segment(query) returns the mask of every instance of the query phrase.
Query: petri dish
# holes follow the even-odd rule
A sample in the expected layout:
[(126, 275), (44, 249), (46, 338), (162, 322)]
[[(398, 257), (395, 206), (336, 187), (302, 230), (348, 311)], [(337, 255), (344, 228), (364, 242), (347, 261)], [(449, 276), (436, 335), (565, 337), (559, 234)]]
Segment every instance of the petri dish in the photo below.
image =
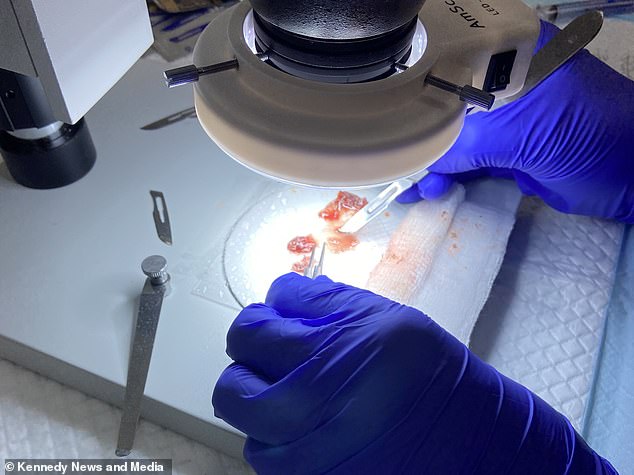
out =
[[(288, 187), (263, 196), (243, 213), (230, 230), (224, 245), (222, 260), (224, 277), (228, 288), (238, 304), (243, 307), (253, 303), (264, 301), (269, 287), (277, 277), (292, 271), (293, 264), (301, 260), (302, 256), (288, 252), (287, 245), (293, 237), (311, 234), (320, 242), (324, 240), (326, 224), (318, 215), (319, 211), (338, 195), (336, 190)], [(356, 234), (359, 244), (347, 252), (335, 253), (326, 251), (323, 273), (333, 280), (358, 287), (364, 287), (371, 271), (380, 260), (392, 234), (405, 212), (405, 207), (395, 203), (381, 217), (377, 218)], [(379, 193), (380, 189), (367, 189), (353, 192), (370, 200)]]

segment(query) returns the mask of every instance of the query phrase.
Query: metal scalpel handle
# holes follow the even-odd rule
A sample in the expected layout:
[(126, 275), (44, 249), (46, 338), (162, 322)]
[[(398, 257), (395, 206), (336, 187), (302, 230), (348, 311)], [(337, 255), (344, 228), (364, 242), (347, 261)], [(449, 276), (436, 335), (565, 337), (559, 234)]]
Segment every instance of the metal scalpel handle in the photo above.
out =
[(129, 455), (132, 449), (141, 408), (141, 404), (146, 382), (163, 299), (170, 291), (169, 283), (170, 277), (167, 271), (167, 262), (163, 256), (150, 256), (143, 261), (142, 269), (147, 278), (142, 291), (127, 376), (127, 380), (123, 410), (118, 437), (117, 447), (115, 452), (117, 456), (122, 457)]
[(540, 84), (595, 38), (603, 26), (603, 14), (598, 11), (591, 11), (575, 19), (549, 41), (532, 59), (523, 88), (518, 94), (495, 102), (494, 108), (502, 106), (523, 97)]
[(394, 182), (382, 191), (379, 195), (358, 211), (338, 230), (343, 233), (356, 233), (370, 222), (382, 214), (397, 197), (404, 191), (429, 173), (425, 171), (420, 173), (414, 178), (405, 178)]

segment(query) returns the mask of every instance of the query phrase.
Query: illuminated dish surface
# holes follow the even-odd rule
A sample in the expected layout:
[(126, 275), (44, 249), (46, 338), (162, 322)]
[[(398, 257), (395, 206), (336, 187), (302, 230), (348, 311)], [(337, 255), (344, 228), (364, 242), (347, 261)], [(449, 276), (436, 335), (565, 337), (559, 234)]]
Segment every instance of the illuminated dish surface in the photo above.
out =
[[(223, 267), (226, 281), (237, 302), (243, 306), (264, 300), (267, 290), (274, 279), (291, 271), (294, 265), (301, 261), (307, 254), (289, 251), (289, 243), (293, 238), (312, 236), (317, 243), (334, 236), (328, 229), (328, 223), (318, 215), (325, 206), (337, 197), (337, 191), (292, 187), (267, 195), (244, 213), (234, 225), (225, 243), (223, 255)], [(355, 239), (359, 242), (353, 246), (344, 243), (346, 250), (342, 252), (327, 251), (324, 263), (324, 273), (334, 280), (361, 287), (365, 286), (369, 273), (379, 261), (389, 241), (391, 235), (407, 208), (394, 203), (389, 212), (373, 221), (356, 235), (340, 236), (344, 240)], [(375, 197), (379, 190), (354, 191), (354, 193), (369, 199)], [(297, 252), (312, 247), (308, 240), (302, 240), (293, 247)]]

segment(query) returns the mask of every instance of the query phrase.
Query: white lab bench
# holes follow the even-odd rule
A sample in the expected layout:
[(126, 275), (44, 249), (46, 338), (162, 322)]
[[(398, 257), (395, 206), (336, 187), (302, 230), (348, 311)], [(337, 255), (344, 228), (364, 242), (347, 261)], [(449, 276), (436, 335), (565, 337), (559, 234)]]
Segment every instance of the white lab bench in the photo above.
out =
[[(139, 127), (192, 106), (192, 90), (188, 87), (167, 90), (162, 79), (163, 64), (142, 58), (86, 117), (99, 155), (95, 168), (81, 181), (59, 190), (29, 190), (13, 183), (4, 164), (0, 164), (0, 356), (118, 406), (122, 403), (138, 298), (145, 279), (140, 269), (141, 260), (151, 254), (163, 254), (173, 270), (185, 256), (205, 256), (227, 233), (229, 228), (268, 181), (232, 161), (207, 137), (195, 119), (188, 119), (156, 131), (143, 131)], [(211, 394), (216, 379), (230, 360), (224, 353), (226, 332), (237, 311), (191, 294), (197, 280), (193, 274), (172, 272), (172, 292), (163, 305), (143, 403), (144, 417), (239, 458), (244, 437), (222, 421), (213, 417)], [(157, 236), (152, 217), (151, 189), (164, 192), (171, 219), (174, 246), (165, 246)], [(480, 323), (480, 332), (501, 327), (496, 320)], [(505, 294), (497, 293), (498, 302), (507, 303)]]
[[(123, 396), (138, 300), (145, 278), (140, 269), (141, 260), (152, 254), (163, 254), (173, 268), (184, 253), (203, 255), (217, 238), (224, 235), (248, 202), (254, 189), (268, 181), (230, 160), (206, 135), (195, 119), (188, 119), (156, 131), (142, 131), (140, 127), (167, 115), (192, 106), (192, 88), (166, 89), (162, 77), (164, 64), (143, 58), (86, 116), (98, 154), (95, 167), (85, 178), (65, 188), (53, 190), (31, 190), (12, 182), (5, 165), (0, 163), (0, 356), (119, 406)], [(224, 354), (226, 333), (236, 311), (191, 295), (192, 276), (172, 274), (172, 291), (163, 304), (146, 388), (142, 414), (149, 419), (238, 457), (244, 439), (225, 423), (213, 417), (211, 394), (214, 383), (230, 359)], [(163, 191), (170, 214), (174, 244), (168, 247), (159, 240), (152, 217), (152, 201), (148, 190)]]

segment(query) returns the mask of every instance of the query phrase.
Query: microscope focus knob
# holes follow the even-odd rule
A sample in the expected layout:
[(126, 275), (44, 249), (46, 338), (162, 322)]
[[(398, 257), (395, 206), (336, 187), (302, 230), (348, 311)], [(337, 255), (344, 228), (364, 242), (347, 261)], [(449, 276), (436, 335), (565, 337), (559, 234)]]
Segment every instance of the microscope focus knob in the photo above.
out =
[(157, 255), (153, 255), (144, 259), (141, 266), (143, 272), (150, 280), (153, 285), (164, 285), (170, 278), (167, 272), (167, 261), (163, 256)]

